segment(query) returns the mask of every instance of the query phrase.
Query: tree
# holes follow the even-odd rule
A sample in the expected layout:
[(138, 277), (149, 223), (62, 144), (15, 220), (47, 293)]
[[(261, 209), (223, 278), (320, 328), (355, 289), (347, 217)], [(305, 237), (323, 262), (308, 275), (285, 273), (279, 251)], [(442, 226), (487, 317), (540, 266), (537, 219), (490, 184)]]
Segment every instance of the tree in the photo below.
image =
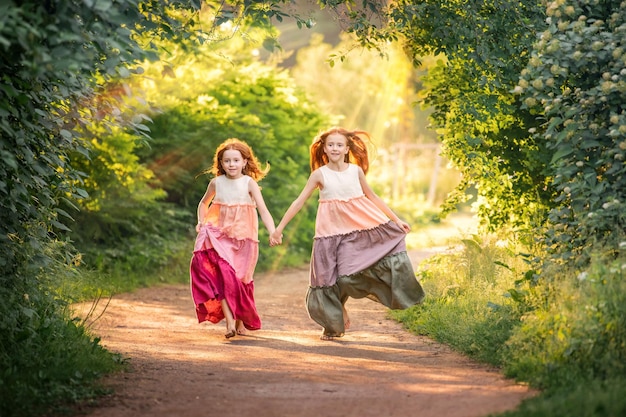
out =
[(376, 49), (384, 53), (387, 42), (398, 40), (417, 67), (422, 57), (436, 55), (443, 57), (436, 68), (430, 70), (424, 81), (425, 88), (423, 104), (433, 109), (431, 119), (443, 146), (443, 153), (461, 172), (464, 179), (443, 208), (443, 214), (452, 211), (457, 204), (468, 199), (467, 189), (476, 189), (478, 213), (485, 226), (491, 229), (506, 225), (528, 228), (538, 218), (545, 218), (546, 207), (550, 207), (554, 193), (549, 184), (549, 173), (544, 171), (546, 153), (542, 142), (528, 133), (528, 129), (539, 124), (533, 115), (520, 109), (520, 99), (511, 92), (517, 83), (519, 74), (528, 61), (535, 33), (543, 27), (544, 12), (539, 1), (473, 1), (461, 0), (446, 2), (430, 0), (415, 1), (401, 0), (388, 3), (383, 1), (364, 1), (360, 8), (348, 1), (333, 2), (319, 1), (323, 6), (335, 9), (349, 32), (353, 33), (361, 46)]

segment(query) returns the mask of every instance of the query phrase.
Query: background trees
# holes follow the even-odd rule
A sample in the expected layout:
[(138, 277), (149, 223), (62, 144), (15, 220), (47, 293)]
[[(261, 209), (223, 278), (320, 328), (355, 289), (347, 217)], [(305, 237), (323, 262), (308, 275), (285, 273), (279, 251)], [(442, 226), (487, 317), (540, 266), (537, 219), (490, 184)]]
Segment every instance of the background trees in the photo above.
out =
[(395, 1), (387, 8), (379, 1), (368, 2), (366, 9), (376, 10), (384, 24), (377, 26), (371, 24), (366, 11), (355, 11), (346, 14), (352, 30), (363, 43), (386, 47), (381, 42), (398, 39), (412, 60), (417, 64), (425, 57), (437, 54), (441, 56), (435, 68), (430, 69), (424, 79), (423, 103), (433, 109), (431, 120), (443, 146), (443, 153), (460, 171), (463, 179), (444, 207), (444, 213), (454, 210), (455, 205), (470, 198), (473, 194), (466, 191), (475, 189), (477, 194), (476, 209), (483, 224), (492, 230), (504, 226), (526, 227), (551, 204), (552, 193), (544, 166), (543, 142), (530, 136), (527, 129), (539, 123), (527, 111), (521, 110), (519, 100), (511, 91), (516, 84), (520, 72), (528, 59), (536, 31), (543, 27), (543, 11), (539, 1), (512, 2), (468, 1), (439, 2), (438, 1)]

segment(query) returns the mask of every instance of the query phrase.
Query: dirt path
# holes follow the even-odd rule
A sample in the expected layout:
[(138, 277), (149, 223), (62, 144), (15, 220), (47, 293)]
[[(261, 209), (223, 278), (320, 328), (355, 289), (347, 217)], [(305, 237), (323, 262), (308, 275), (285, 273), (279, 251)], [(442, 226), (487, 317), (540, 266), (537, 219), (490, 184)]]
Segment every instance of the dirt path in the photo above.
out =
[[(255, 277), (257, 306), (263, 321), (262, 330), (228, 340), (224, 339), (225, 325), (197, 324), (188, 287), (184, 285), (160, 286), (114, 297), (104, 314), (92, 327), (107, 348), (129, 358), (133, 370), (108, 377), (105, 382), (116, 391), (92, 408), (82, 410), (91, 417), (205, 417), (211, 415), (242, 417), (348, 417), (386, 416), (455, 417), (483, 416), (513, 408), (523, 399), (533, 394), (528, 389), (503, 378), (496, 370), (477, 364), (431, 340), (408, 333), (396, 322), (386, 319), (386, 309), (369, 300), (349, 300), (347, 304), (353, 326), (343, 338), (331, 342), (318, 340), (322, 330), (306, 315), (304, 297), (308, 281), (308, 270), (302, 269), (272, 274), (259, 274)], [(415, 251), (412, 255), (414, 264), (428, 254)]]

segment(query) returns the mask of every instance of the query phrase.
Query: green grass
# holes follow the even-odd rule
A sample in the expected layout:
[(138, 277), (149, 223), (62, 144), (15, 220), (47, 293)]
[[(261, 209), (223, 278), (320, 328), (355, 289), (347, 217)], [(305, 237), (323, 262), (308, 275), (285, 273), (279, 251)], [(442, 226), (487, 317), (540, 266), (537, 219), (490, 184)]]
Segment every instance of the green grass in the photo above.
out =
[(626, 415), (626, 377), (607, 380), (600, 380), (596, 379), (585, 383), (574, 384), (555, 392), (545, 393), (525, 401), (515, 410), (499, 414), (498, 417), (622, 417)]
[(522, 253), (529, 251), (515, 242), (496, 238), (475, 236), (470, 239), (458, 239), (452, 253), (437, 255), (422, 263), (418, 274), (428, 296), (422, 305), (389, 314), (415, 333), (429, 336), (479, 361), (500, 367), (505, 374), (540, 390), (540, 394), (526, 401), (516, 410), (501, 415), (509, 417), (536, 416), (580, 416), (609, 417), (626, 415), (626, 278), (626, 255), (614, 260), (603, 256), (601, 250), (593, 257), (591, 265), (583, 271), (556, 266), (545, 268), (538, 278), (526, 273), (529, 267)]
[(68, 405), (73, 403), (79, 399), (84, 400), (100, 396), (104, 392), (98, 381), (102, 376), (120, 369), (125, 365), (120, 355), (109, 352), (100, 345), (100, 340), (92, 335), (77, 321), (71, 319), (69, 311), (61, 301), (47, 294), (31, 289), (24, 303), (3, 296), (4, 304), (0, 307), (2, 332), (0, 351), (0, 414), (4, 417), (20, 417), (37, 416), (45, 414), (58, 414)]
[(450, 254), (435, 255), (421, 264), (418, 274), (427, 296), (423, 304), (407, 310), (394, 311), (391, 314), (413, 332), (428, 335), (475, 359), (495, 365), (501, 365), (503, 361), (501, 347), (510, 336), (512, 328), (519, 319), (518, 307), (508, 294), (508, 290), (513, 287), (517, 278), (514, 267), (507, 264), (515, 260), (510, 258), (510, 249), (489, 243), (480, 243), (472, 239), (459, 240), (459, 250)]

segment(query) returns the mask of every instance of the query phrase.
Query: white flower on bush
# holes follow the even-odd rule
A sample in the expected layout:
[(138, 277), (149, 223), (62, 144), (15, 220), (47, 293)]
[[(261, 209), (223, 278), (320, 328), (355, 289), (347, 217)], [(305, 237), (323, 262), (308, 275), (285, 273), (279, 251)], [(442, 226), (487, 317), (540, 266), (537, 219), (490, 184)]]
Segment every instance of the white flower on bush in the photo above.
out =
[(586, 271), (582, 271), (577, 277), (577, 278), (579, 281), (583, 281), (587, 279), (588, 273)]
[(592, 50), (597, 51), (601, 50), (605, 45), (605, 43), (600, 41), (594, 41), (591, 46)]
[(622, 250), (626, 249), (626, 241), (623, 241), (619, 243), (618, 247)]

